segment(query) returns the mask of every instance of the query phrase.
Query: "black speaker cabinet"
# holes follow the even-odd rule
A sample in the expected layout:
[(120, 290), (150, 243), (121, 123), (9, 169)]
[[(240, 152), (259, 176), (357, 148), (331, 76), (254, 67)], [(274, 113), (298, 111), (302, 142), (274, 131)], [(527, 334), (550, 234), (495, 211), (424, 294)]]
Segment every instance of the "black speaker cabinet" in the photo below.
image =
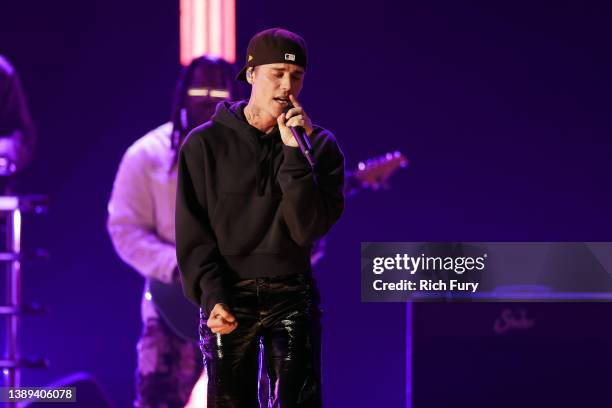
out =
[(419, 303), (412, 306), (412, 358), (411, 370), (412, 408), (449, 407), (491, 408), (498, 407), (612, 407), (612, 303)]

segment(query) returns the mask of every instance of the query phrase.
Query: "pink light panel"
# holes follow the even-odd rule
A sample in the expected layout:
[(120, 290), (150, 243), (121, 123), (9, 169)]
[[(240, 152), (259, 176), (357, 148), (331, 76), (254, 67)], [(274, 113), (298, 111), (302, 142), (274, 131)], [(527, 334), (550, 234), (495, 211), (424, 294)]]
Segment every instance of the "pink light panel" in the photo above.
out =
[(222, 58), (231, 63), (235, 63), (235, 44), (236, 38), (235, 19), (235, 0), (180, 0), (180, 59), (182, 65), (188, 65), (192, 59), (204, 55)]

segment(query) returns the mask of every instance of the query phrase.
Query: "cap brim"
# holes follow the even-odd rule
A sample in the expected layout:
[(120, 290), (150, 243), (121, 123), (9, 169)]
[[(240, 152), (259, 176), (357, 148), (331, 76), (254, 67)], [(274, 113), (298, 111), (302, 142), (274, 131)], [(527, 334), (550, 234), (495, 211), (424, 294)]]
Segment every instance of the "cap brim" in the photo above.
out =
[(248, 82), (246, 78), (246, 73), (249, 67), (245, 65), (241, 71), (240, 71), (236, 77), (236, 81), (237, 80), (245, 82)]

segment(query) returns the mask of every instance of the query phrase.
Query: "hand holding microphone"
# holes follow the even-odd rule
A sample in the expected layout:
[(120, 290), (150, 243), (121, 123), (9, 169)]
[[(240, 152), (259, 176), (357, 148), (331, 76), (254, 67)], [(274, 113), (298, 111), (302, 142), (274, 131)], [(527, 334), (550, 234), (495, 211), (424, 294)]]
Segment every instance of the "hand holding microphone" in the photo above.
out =
[(290, 103), (284, 110), (282, 114), (277, 119), (277, 121), (281, 135), (282, 140), (285, 145), (293, 147), (299, 147), (302, 152), (312, 167), (315, 165), (314, 157), (314, 153), (308, 137), (311, 135), (313, 130), (312, 123), (301, 106), (293, 95), (289, 95)]

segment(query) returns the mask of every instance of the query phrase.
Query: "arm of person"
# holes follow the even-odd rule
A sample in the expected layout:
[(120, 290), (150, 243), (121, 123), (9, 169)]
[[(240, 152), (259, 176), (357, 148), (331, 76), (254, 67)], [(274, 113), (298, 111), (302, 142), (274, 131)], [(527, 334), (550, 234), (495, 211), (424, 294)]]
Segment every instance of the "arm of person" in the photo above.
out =
[(296, 243), (302, 246), (312, 245), (315, 241), (326, 235), (333, 225), (339, 218), (344, 208), (343, 182), (344, 176), (344, 156), (333, 139), (327, 139), (323, 144), (316, 147), (319, 151), (315, 155), (317, 166), (314, 173), (310, 168), (308, 163), (298, 148), (283, 145), (284, 155), (284, 160), (279, 173), (279, 181), (283, 194), (282, 210), (284, 218), (292, 238)]
[(0, 155), (8, 159), (16, 165), (17, 170), (21, 170), (31, 161), (36, 141), (36, 133), (27, 105), (25, 95), (16, 71), (8, 62), (0, 56), (0, 92)]
[(317, 240), (322, 238), (339, 218), (344, 208), (344, 157), (333, 135), (327, 131), (319, 128), (313, 130), (310, 121), (297, 101), (292, 96), (292, 101), (296, 109), (287, 113), (288, 119), (281, 115), (279, 125), (282, 133), (289, 132), (285, 124), (303, 126), (311, 140), (319, 140), (314, 147), (316, 164), (314, 172), (298, 147), (294, 147), (284, 142), (288, 137), (283, 138), (283, 149), (284, 159), (279, 171), (279, 181), (283, 195), (283, 200), (281, 204), (284, 218), (292, 238), (298, 245), (303, 246), (311, 245)]
[(225, 291), (224, 284), (225, 264), (219, 251), (215, 235), (210, 222), (207, 209), (205, 169), (206, 159), (203, 142), (198, 134), (192, 133), (181, 148), (178, 161), (178, 178), (176, 204), (176, 251), (183, 288), (186, 297), (203, 308), (206, 316), (210, 317), (213, 310), (217, 304), (228, 304), (228, 297)]
[(115, 249), (121, 259), (145, 277), (155, 279), (165, 283), (171, 283), (177, 267), (175, 248), (173, 244), (165, 241), (156, 233), (154, 201), (149, 176), (149, 164), (145, 152), (134, 144), (125, 154), (122, 159), (115, 179), (108, 207), (107, 229)]

